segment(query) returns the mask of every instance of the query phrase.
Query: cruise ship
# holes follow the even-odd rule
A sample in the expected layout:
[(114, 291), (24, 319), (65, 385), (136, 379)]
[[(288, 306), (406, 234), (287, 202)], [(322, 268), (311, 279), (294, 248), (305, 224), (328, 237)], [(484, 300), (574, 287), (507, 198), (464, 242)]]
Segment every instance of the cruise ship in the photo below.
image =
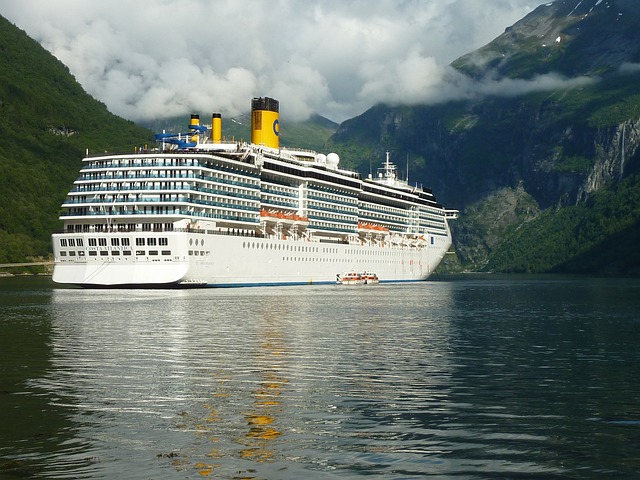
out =
[(222, 134), (222, 115), (213, 113), (210, 125), (200, 124), (199, 115), (192, 115), (186, 133), (155, 135), (159, 147), (129, 154), (86, 156), (78, 177), (62, 206), (63, 231), (52, 235), (54, 258), (53, 282), (86, 287), (135, 288), (335, 284), (345, 272), (375, 272), (380, 282), (425, 281), (439, 264), (452, 243), (449, 222), (459, 214), (440, 205), (430, 190), (411, 186), (400, 178), (388, 152), (377, 174), (363, 178), (358, 173), (341, 168), (338, 155), (279, 146), (279, 102), (265, 96), (251, 101), (251, 142), (226, 141)]

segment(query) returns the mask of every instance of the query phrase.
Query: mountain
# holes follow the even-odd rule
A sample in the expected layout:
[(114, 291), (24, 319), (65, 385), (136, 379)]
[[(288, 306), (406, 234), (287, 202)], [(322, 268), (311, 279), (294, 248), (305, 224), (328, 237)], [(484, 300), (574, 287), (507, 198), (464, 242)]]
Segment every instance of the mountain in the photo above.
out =
[[(86, 93), (64, 65), (22, 31), (0, 16), (0, 172), (0, 263), (15, 263), (47, 257), (51, 251), (51, 233), (60, 228), (60, 206), (77, 175), (85, 152), (134, 152), (136, 148), (153, 142), (153, 134), (165, 128), (176, 131), (185, 131), (189, 118), (170, 119), (144, 126), (140, 126), (111, 114), (106, 106)], [(320, 149), (337, 128), (337, 124), (316, 115), (306, 122), (283, 126), (281, 141), (283, 145), (294, 145), (312, 149)], [(223, 131), (227, 138), (250, 139), (249, 117), (248, 113), (238, 119), (224, 119)]]
[[(381, 104), (339, 126), (317, 116), (302, 126), (282, 126), (282, 145), (297, 145), (309, 138), (308, 148), (338, 152), (344, 165), (367, 174), (383, 160), (387, 149), (411, 183), (432, 187), (442, 204), (462, 211), (461, 219), (453, 223), (457, 256), (468, 270), (543, 272), (640, 273), (640, 260), (635, 248), (640, 229), (640, 12), (635, 0), (560, 0), (542, 5), (489, 44), (451, 63), (459, 81), (476, 94), (436, 105), (392, 107)], [(84, 152), (128, 151), (153, 140), (152, 131), (110, 114), (104, 105), (88, 96), (65, 67), (20, 30), (0, 16), (0, 262), (15, 262), (50, 254), (50, 233), (59, 227), (60, 205), (77, 174)], [(224, 120), (223, 132), (227, 137), (248, 138), (247, 123), (240, 118)], [(178, 130), (189, 120), (180, 118)]]
[(462, 57), (453, 63), (454, 67), (476, 78), (490, 76), (516, 78), (530, 78), (547, 73), (557, 73), (569, 77), (584, 75), (599, 75), (615, 73), (626, 63), (638, 62), (640, 31), (637, 24), (640, 17), (640, 3), (635, 0), (558, 0), (539, 7), (486, 46)]
[[(445, 206), (462, 210), (462, 218), (453, 224), (457, 254), (466, 268), (524, 272), (583, 271), (577, 260), (589, 255), (591, 272), (600, 272), (606, 259), (598, 260), (604, 245), (629, 245), (621, 237), (635, 238), (640, 217), (639, 199), (628, 192), (639, 192), (640, 153), (640, 2), (625, 0), (560, 0), (542, 5), (489, 44), (456, 60), (451, 65), (466, 82), (477, 89), (476, 95), (432, 106), (394, 107), (379, 105), (343, 124), (330, 141), (347, 162), (364, 173), (370, 168), (368, 162), (356, 162), (354, 151), (368, 151), (373, 158), (382, 158), (384, 150), (392, 150), (398, 164), (408, 163), (411, 180), (431, 187)], [(634, 252), (619, 252), (627, 264), (616, 263), (619, 273), (640, 272), (640, 265)]]
[(48, 255), (51, 250), (50, 234), (61, 226), (58, 220), (61, 204), (80, 167), (85, 152), (102, 152), (106, 150), (134, 151), (134, 148), (153, 138), (150, 131), (109, 113), (105, 106), (88, 95), (75, 80), (66, 67), (38, 44), (4, 18), (0, 16), (0, 171), (0, 262), (18, 262)]

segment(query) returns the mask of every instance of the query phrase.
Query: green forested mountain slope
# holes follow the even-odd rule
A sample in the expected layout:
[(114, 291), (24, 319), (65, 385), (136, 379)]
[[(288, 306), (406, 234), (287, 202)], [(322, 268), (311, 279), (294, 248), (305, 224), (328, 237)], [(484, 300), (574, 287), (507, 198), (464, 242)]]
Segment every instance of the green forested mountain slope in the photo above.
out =
[(105, 106), (88, 95), (74, 79), (66, 67), (28, 36), (5, 19), (0, 16), (0, 263), (23, 261), (27, 258), (46, 256), (50, 251), (50, 234), (60, 226), (58, 219), (60, 205), (77, 175), (85, 151), (130, 151), (152, 138), (151, 132), (109, 113)]
[(469, 78), (468, 85), (478, 87), (476, 96), (431, 106), (395, 107), (380, 105), (344, 123), (330, 141), (347, 161), (364, 173), (369, 169), (368, 162), (356, 163), (355, 151), (370, 151), (372, 158), (383, 158), (384, 150), (391, 150), (398, 164), (409, 164), (410, 181), (431, 187), (444, 205), (462, 210), (461, 219), (453, 223), (455, 248), (465, 268), (473, 270), (550, 272), (555, 271), (603, 272), (608, 259), (598, 257), (618, 248), (618, 260), (609, 272), (627, 273), (640, 270), (636, 251), (626, 250), (637, 236), (640, 213), (634, 205), (639, 202), (638, 177), (640, 170), (640, 2), (627, 0), (560, 0), (543, 4), (490, 44), (457, 60), (451, 65)]
[(640, 251), (637, 246), (640, 239), (640, 176), (634, 174), (617, 185), (595, 192), (586, 203), (555, 209), (550, 209), (531, 221), (523, 223), (505, 234), (505, 239), (492, 254), (488, 267), (491, 271), (581, 273), (614, 274), (640, 274)]
[[(323, 144), (337, 126), (318, 117), (303, 125), (282, 125), (282, 144), (340, 153), (343, 165), (368, 173), (383, 160), (387, 149), (403, 172), (408, 165), (410, 183), (431, 187), (443, 205), (463, 211), (461, 219), (453, 223), (456, 250), (466, 269), (499, 271), (633, 273), (640, 271), (636, 243), (640, 232), (640, 3), (633, 0), (559, 0), (544, 4), (485, 47), (454, 62), (453, 66), (480, 84), (505, 80), (536, 82), (539, 76), (557, 72), (592, 79), (581, 84), (560, 82), (556, 89), (533, 89), (509, 95), (482, 95), (433, 106), (395, 107), (380, 105), (342, 124), (323, 149)], [(58, 228), (59, 207), (78, 172), (85, 150), (125, 152), (152, 140), (152, 132), (110, 114), (104, 106), (87, 95), (60, 62), (0, 16), (0, 263), (46, 255), (50, 250), (50, 233)], [(228, 137), (248, 139), (248, 126), (224, 118), (223, 133)]]
[[(85, 152), (133, 152), (136, 147), (153, 142), (153, 133), (164, 129), (184, 131), (188, 124), (189, 118), (167, 120), (148, 125), (149, 130), (111, 114), (104, 105), (87, 94), (73, 77), (65, 66), (22, 31), (0, 16), (0, 263), (19, 262), (48, 255), (51, 251), (50, 234), (61, 227), (58, 219), (61, 204), (78, 173)], [(308, 121), (291, 125), (283, 124), (281, 140), (283, 145), (322, 150), (326, 140), (337, 130), (337, 124), (316, 115)], [(224, 119), (224, 135), (229, 138), (250, 140), (249, 115), (239, 121)]]

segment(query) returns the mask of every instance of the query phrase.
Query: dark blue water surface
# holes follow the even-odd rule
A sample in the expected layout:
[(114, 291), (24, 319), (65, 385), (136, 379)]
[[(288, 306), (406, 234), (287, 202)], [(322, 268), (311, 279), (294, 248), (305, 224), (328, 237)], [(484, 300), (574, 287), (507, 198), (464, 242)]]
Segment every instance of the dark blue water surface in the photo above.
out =
[(0, 278), (0, 478), (119, 478), (146, 479), (235, 478), (275, 479), (376, 477), (380, 478), (531, 479), (571, 479), (640, 478), (640, 280), (555, 277), (466, 276), (405, 285), (327, 286), (151, 291), (55, 289), (49, 278)]

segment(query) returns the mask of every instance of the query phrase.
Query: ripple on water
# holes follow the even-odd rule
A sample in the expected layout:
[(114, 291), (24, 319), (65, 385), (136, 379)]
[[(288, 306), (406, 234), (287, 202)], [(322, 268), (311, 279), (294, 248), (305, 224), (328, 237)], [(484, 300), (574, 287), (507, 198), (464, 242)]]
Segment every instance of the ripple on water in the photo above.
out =
[[(633, 366), (638, 364), (638, 300), (612, 293), (618, 304), (608, 304), (600, 289), (584, 301), (585, 291), (594, 292), (589, 282), (485, 282), (475, 280), (353, 289), (325, 287), (173, 291), (117, 291), (51, 290), (49, 300), (25, 310), (15, 303), (2, 310), (17, 322), (28, 322), (35, 314), (45, 325), (47, 364), (41, 375), (31, 375), (23, 385), (23, 397), (38, 400), (59, 423), (58, 435), (46, 435), (25, 455), (9, 454), (40, 467), (31, 473), (46, 477), (215, 478), (297, 478), (316, 474), (344, 477), (367, 475), (402, 478), (432, 475), (483, 478), (578, 476), (598, 479), (597, 472), (612, 471), (624, 474), (638, 469), (640, 463), (629, 445), (639, 444), (637, 398), (640, 390)], [(628, 458), (623, 466), (616, 459)]]

